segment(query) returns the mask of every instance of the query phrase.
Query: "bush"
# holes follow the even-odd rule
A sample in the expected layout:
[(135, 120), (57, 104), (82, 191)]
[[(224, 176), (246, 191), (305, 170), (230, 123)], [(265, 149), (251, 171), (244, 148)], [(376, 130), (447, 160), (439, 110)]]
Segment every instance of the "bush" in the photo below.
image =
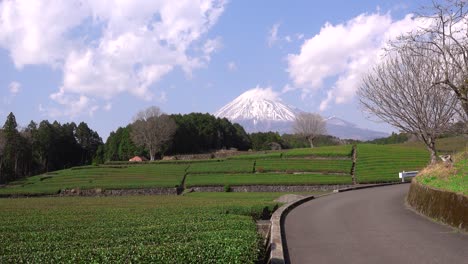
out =
[(224, 188), (224, 192), (231, 192), (231, 188), (230, 185), (225, 185)]

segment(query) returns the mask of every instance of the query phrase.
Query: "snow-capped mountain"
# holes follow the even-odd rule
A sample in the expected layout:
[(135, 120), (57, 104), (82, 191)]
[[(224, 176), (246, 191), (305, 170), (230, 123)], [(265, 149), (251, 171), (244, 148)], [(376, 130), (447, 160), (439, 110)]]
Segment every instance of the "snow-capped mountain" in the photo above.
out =
[[(296, 114), (303, 112), (296, 108), (287, 105), (283, 103), (276, 93), (269, 88), (263, 89), (258, 87), (245, 92), (223, 107), (213, 114), (217, 117), (226, 118), (233, 122), (241, 124), (248, 133), (259, 132), (276, 131), (280, 133), (292, 133), (292, 127)], [(369, 140), (389, 136), (386, 133), (360, 128), (354, 124), (334, 116), (326, 118), (328, 134), (344, 139), (348, 139)]]
[(270, 89), (255, 88), (244, 93), (217, 111), (214, 115), (217, 117), (224, 117), (233, 120), (252, 120), (255, 124), (264, 121), (294, 121), (295, 117), (295, 111), (281, 102), (274, 92)]

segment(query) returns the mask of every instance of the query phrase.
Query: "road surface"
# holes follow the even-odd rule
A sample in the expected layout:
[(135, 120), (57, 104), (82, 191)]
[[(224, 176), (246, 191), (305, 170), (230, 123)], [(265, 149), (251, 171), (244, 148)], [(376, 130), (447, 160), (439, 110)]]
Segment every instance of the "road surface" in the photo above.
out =
[(468, 235), (457, 232), (446, 226), (434, 222), (408, 209), (405, 204), (405, 196), (409, 189), (410, 184), (404, 184), (345, 192), (323, 197), (308, 202), (294, 209), (286, 216), (284, 227), (288, 259), (292, 263), (370, 263), (374, 264), (395, 263), (429, 263), (468, 264)]

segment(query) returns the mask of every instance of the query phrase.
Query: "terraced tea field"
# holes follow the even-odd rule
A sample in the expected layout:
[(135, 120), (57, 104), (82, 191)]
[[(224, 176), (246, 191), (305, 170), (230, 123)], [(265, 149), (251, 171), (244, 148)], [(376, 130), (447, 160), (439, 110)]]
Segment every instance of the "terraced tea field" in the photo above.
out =
[(185, 164), (148, 164), (144, 165), (108, 165), (77, 167), (73, 168), (31, 177), (24, 180), (14, 182), (6, 187), (0, 189), (0, 194), (54, 194), (58, 192), (62, 189), (70, 189), (75, 188), (88, 189), (92, 188), (115, 189), (141, 188), (160, 187), (174, 187), (180, 184), (189, 165)]
[(341, 173), (350, 174), (352, 163), (351, 159), (345, 160), (333, 160), (329, 159), (325, 160), (321, 159), (317, 160), (305, 159), (286, 159), (278, 160), (260, 159), (256, 161), (255, 171), (260, 172), (310, 172), (333, 173)]
[(339, 147), (328, 147), (323, 150), (318, 150), (303, 149), (292, 151), (290, 157), (286, 158), (288, 152), (277, 152), (261, 154), (257, 153), (255, 154), (241, 155), (224, 161), (208, 163), (201, 163), (191, 164), (187, 171), (188, 173), (185, 180), (185, 187), (205, 186), (248, 185), (304, 185), (327, 184), (348, 184), (352, 183), (350, 174), (352, 165), (352, 161), (349, 157), (351, 146)]
[(308, 156), (317, 157), (331, 157), (329, 158), (338, 157), (336, 158), (345, 157), (351, 157), (352, 145), (341, 145), (337, 146), (331, 146), (311, 148), (294, 149), (286, 151), (284, 154), (284, 158), (295, 157), (304, 157)]
[(188, 169), (188, 173), (192, 174), (207, 173), (252, 173), (254, 169), (254, 161), (250, 160), (222, 160), (218, 162), (198, 163), (191, 164)]
[[(254, 185), (288, 185), (349, 184), (351, 180), (351, 171), (352, 165), (351, 154), (352, 146), (348, 145), (327, 147), (319, 147), (312, 149), (297, 149), (263, 153), (246, 154), (226, 159), (217, 159), (186, 161), (168, 161), (136, 164), (125, 162), (116, 162), (104, 165), (78, 167), (36, 176), (12, 183), (0, 189), (0, 195), (23, 194), (54, 194), (63, 189), (91, 189), (95, 188), (108, 189), (136, 189), (156, 187), (197, 186)], [(423, 169), (429, 160), (428, 152), (419, 145), (408, 144), (388, 145), (360, 144), (357, 147), (357, 158), (355, 172), (358, 183), (369, 183), (398, 181), (398, 172)]]
[(404, 145), (381, 145), (361, 144), (357, 146), (357, 161), (355, 170), (357, 181), (360, 183), (367, 183), (388, 182), (399, 181), (398, 173), (402, 171), (407, 171), (420, 170), (428, 164), (429, 160), (429, 155), (426, 149), (409, 147)]
[(257, 173), (253, 174), (249, 174), (191, 174), (187, 176), (185, 184), (187, 188), (198, 186), (224, 186), (229, 185), (233, 186), (240, 185), (308, 185), (331, 184), (351, 184), (352, 182), (350, 175), (335, 175), (313, 174), (308, 173), (300, 174), (269, 173)]
[(271, 211), (276, 204), (271, 201), (280, 195), (268, 193), (218, 193), (213, 195), (195, 194), (184, 196), (171, 196), (87, 197), (69, 197), (0, 199), (0, 239), (2, 245), (0, 249), (0, 263), (92, 263), (151, 263), (252, 263), (256, 262), (262, 250), (254, 219), (258, 219), (264, 210)]

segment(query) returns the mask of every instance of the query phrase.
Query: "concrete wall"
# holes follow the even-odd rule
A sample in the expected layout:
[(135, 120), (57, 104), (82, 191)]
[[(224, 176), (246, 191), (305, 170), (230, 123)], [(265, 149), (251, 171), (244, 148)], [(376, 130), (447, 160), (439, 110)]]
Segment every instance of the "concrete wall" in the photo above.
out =
[(85, 190), (75, 189), (71, 189), (61, 190), (58, 196), (115, 196), (136, 195), (177, 195), (177, 188), (158, 188), (136, 189), (121, 189), (103, 190), (98, 188), (96, 189), (89, 189)]
[(417, 211), (431, 218), (433, 218), (441, 222), (468, 232), (468, 196), (430, 187), (417, 182), (417, 178), (414, 178), (411, 184), (407, 199), (408, 204)]

